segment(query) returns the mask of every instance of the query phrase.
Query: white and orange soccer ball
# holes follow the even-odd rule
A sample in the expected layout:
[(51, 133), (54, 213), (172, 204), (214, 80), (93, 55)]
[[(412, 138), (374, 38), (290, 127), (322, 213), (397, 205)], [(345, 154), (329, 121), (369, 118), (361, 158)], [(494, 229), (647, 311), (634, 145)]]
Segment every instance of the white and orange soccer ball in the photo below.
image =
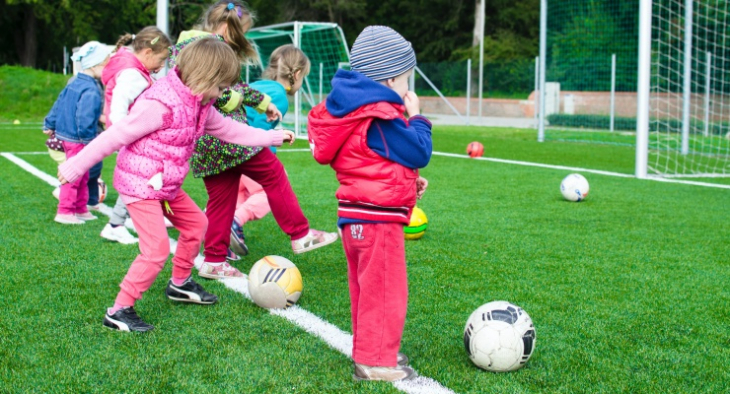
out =
[(248, 278), (248, 288), (252, 299), (258, 306), (269, 309), (272, 308), (286, 308), (296, 303), (302, 294), (303, 284), (301, 274), (297, 267), (289, 260), (283, 257), (271, 255), (263, 258), (256, 262), (251, 269)]

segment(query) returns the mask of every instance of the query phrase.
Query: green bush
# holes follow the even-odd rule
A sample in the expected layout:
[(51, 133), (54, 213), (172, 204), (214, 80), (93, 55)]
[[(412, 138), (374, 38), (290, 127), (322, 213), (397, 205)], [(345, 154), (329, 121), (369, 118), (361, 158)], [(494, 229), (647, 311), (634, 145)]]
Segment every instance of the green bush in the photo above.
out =
[[(548, 121), (550, 126), (558, 126), (574, 128), (601, 129), (610, 129), (610, 116), (606, 115), (580, 115), (558, 114), (552, 114), (547, 116)], [(614, 130), (636, 131), (636, 118), (618, 117), (614, 117)], [(682, 123), (680, 119), (664, 119), (662, 120), (652, 119), (652, 122), (658, 122), (662, 123), (661, 129), (667, 130), (671, 132), (681, 132), (682, 127)], [(710, 135), (724, 135), (730, 131), (730, 123), (725, 122), (721, 123), (716, 123), (711, 125), (709, 131)], [(691, 122), (691, 131), (695, 133), (702, 133), (704, 130), (704, 122), (694, 119)]]

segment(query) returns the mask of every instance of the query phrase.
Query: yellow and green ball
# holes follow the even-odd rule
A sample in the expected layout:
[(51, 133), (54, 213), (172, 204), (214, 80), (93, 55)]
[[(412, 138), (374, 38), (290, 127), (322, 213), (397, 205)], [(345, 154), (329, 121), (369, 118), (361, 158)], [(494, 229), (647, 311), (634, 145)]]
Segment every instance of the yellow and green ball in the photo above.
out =
[(404, 228), (405, 236), (405, 240), (416, 240), (421, 238), (424, 234), (427, 229), (428, 225), (428, 220), (424, 212), (419, 207), (414, 207), (411, 216), (409, 225)]

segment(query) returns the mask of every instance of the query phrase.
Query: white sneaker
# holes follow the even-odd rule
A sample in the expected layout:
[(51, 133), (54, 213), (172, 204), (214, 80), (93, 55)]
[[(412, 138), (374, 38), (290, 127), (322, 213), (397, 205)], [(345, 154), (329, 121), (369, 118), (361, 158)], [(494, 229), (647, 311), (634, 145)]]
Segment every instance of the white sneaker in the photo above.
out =
[(334, 242), (338, 239), (338, 233), (329, 233), (317, 230), (310, 229), (309, 233), (304, 237), (297, 240), (293, 240), (291, 241), (293, 252), (297, 254), (303, 253), (324, 246), (328, 245)]
[(214, 263), (204, 262), (199, 269), (198, 275), (202, 277), (210, 279), (221, 279), (237, 277), (243, 277), (243, 274), (237, 269), (226, 262), (218, 263)]
[(108, 240), (118, 242), (122, 244), (134, 244), (138, 242), (138, 238), (132, 236), (127, 229), (123, 226), (112, 227), (108, 222), (101, 232), (99, 236)]
[(80, 224), (85, 224), (85, 221), (82, 220), (76, 217), (76, 215), (70, 214), (57, 214), (54, 219), (54, 221), (63, 224), (71, 224), (75, 225)]
[(86, 221), (97, 220), (98, 218), (90, 213), (91, 212), (86, 212), (79, 214), (78, 212), (75, 216), (79, 219), (83, 221)]

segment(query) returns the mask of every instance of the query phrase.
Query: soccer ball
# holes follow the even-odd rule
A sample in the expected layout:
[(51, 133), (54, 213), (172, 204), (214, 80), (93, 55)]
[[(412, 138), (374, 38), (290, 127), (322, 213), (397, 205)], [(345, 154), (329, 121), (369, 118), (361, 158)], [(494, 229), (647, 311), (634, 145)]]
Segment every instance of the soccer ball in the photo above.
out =
[(567, 176), (562, 180), (560, 187), (561, 192), (565, 199), (569, 201), (578, 202), (584, 200), (588, 196), (589, 190), (589, 185), (587, 180), (580, 174), (575, 173)]
[(99, 203), (101, 203), (104, 201), (107, 194), (107, 186), (104, 181), (100, 178), (98, 179), (99, 197)]
[(251, 269), (248, 278), (248, 287), (252, 300), (259, 306), (265, 308), (285, 308), (296, 303), (300, 297), (303, 289), (303, 284), (301, 275), (297, 267), (290, 261), (284, 257), (271, 255), (264, 257), (255, 263)]
[(514, 371), (522, 367), (529, 359), (534, 350), (536, 342), (536, 335), (533, 323), (528, 314), (519, 307), (506, 301), (494, 301), (483, 305), (473, 312), (467, 321), (464, 333), (464, 343), (466, 351), (473, 363), (478, 367), (489, 371), (498, 372)]
[(428, 220), (424, 212), (419, 207), (414, 207), (410, 217), (410, 221), (409, 225), (404, 228), (405, 238), (407, 240), (416, 240), (421, 238), (424, 234), (428, 226)]
[(482, 156), (484, 151), (484, 149), (483, 145), (479, 142), (473, 142), (469, 143), (466, 150), (468, 155), (473, 158)]

